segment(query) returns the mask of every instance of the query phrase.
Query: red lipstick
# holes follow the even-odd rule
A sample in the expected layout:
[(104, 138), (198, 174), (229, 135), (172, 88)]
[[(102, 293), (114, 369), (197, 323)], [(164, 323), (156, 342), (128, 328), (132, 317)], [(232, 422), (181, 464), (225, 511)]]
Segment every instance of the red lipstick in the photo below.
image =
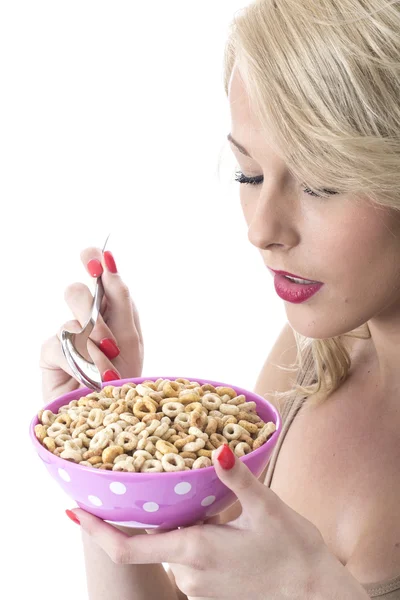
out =
[[(297, 304), (305, 302), (319, 291), (324, 284), (320, 282), (311, 281), (296, 275), (283, 271), (276, 271), (272, 269), (268, 269), (274, 274), (274, 283), (275, 289), (279, 297), (286, 301)], [(289, 277), (302, 280), (300, 281), (293, 281), (287, 277)]]

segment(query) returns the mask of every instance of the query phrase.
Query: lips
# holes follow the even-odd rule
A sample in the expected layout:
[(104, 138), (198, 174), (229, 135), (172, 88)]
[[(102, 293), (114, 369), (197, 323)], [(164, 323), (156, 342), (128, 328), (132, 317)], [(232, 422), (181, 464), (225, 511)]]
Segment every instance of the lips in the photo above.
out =
[(267, 268), (273, 273), (279, 275), (292, 277), (297, 279), (301, 279), (311, 283), (315, 283), (316, 284), (321, 283), (321, 282), (313, 280), (310, 279), (301, 275), (296, 275), (285, 271), (275, 270), (268, 267)]

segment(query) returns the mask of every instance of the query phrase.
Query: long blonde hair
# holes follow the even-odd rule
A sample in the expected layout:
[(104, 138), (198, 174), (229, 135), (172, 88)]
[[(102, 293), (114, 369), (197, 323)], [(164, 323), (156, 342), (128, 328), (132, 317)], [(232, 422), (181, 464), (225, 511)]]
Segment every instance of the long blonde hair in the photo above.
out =
[[(320, 196), (327, 197), (321, 190), (337, 190), (356, 199), (368, 198), (378, 210), (385, 207), (400, 210), (400, 0), (256, 0), (235, 14), (230, 29), (224, 55), (224, 88), (227, 96), (232, 72), (236, 65), (244, 82), (255, 114), (268, 133), (268, 142), (282, 158), (295, 178)], [(311, 350), (315, 372), (315, 382), (305, 387), (296, 385), (295, 389), (307, 397), (313, 397), (310, 404), (321, 404), (347, 377), (351, 364), (344, 337), (371, 338), (368, 324), (328, 340), (307, 338), (295, 332), (298, 359), (291, 369), (302, 369), (305, 354)], [(293, 393), (293, 389), (275, 395), (281, 400)]]

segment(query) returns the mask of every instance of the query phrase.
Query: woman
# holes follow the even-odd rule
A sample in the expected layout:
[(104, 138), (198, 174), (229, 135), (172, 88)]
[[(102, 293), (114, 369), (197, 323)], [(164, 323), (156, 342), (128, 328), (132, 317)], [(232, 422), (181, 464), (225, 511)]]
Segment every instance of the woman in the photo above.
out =
[[(265, 265), (272, 271), (276, 291), (285, 302), (288, 322), (269, 355), (255, 389), (278, 404), (285, 424), (266, 473), (257, 481), (240, 461), (221, 450), (215, 467), (220, 478), (239, 498), (234, 507), (210, 522), (150, 536), (141, 531), (121, 531), (82, 510), (69, 511), (69, 516), (82, 526), (90, 598), (146, 599), (207, 598), (294, 598), (360, 600), (372, 597), (400, 600), (400, 479), (399, 475), (400, 385), (399, 355), (400, 328), (400, 2), (383, 0), (275, 0), (258, 0), (236, 16), (225, 52), (225, 87), (232, 115), (231, 146), (240, 167), (241, 201), (251, 243), (259, 249)], [(91, 248), (84, 251), (81, 258), (94, 277), (101, 272), (107, 299), (103, 309), (103, 321), (95, 328), (89, 349), (105, 380), (142, 375), (143, 343), (138, 315), (110, 253)], [(62, 356), (57, 336), (44, 343), (41, 360), (45, 401), (77, 387)], [(67, 290), (67, 302), (81, 324), (92, 302), (88, 288), (76, 284)], [(168, 578), (161, 563), (171, 564)]]

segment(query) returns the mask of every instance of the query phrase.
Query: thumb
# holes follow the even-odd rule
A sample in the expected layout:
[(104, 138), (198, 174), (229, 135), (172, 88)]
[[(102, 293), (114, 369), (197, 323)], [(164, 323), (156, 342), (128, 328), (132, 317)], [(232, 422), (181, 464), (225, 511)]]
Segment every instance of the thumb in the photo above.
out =
[(227, 444), (224, 444), (212, 452), (212, 461), (219, 479), (236, 495), (242, 507), (243, 511), (250, 515), (259, 513), (257, 509), (262, 503), (265, 508), (266, 495), (269, 490), (253, 474), (245, 464), (235, 455)]

